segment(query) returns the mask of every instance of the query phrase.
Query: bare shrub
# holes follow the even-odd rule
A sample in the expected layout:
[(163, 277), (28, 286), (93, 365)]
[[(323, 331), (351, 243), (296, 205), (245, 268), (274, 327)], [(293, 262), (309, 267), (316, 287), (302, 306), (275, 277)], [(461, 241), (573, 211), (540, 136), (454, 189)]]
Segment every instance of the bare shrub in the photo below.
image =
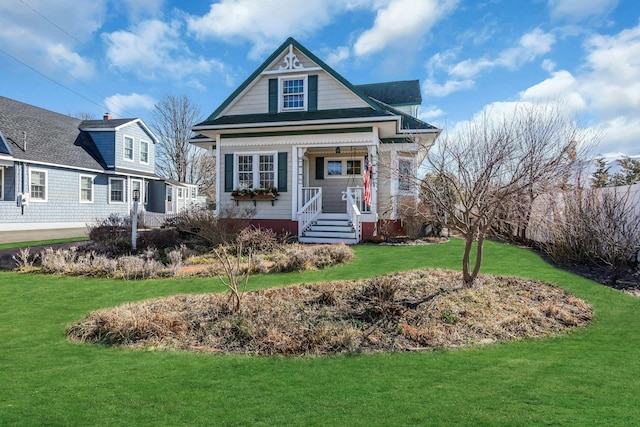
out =
[(594, 264), (608, 268), (611, 285), (615, 285), (625, 271), (637, 269), (640, 250), (640, 212), (637, 208), (637, 204), (628, 187), (614, 187), (599, 189), (578, 189), (565, 193), (562, 202), (555, 215), (547, 215), (544, 223), (548, 228), (547, 240), (543, 243), (543, 247), (552, 259), (559, 264), (575, 263), (580, 264)]
[(163, 228), (159, 229), (152, 229), (139, 233), (137, 244), (138, 250), (143, 250), (147, 248), (165, 249), (175, 247), (180, 238), (177, 230), (168, 228)]
[(235, 312), (239, 311), (241, 307), (241, 301), (247, 285), (252, 268), (252, 255), (250, 250), (245, 264), (240, 256), (234, 256), (233, 252), (240, 254), (243, 252), (242, 244), (238, 243), (237, 248), (232, 249), (228, 246), (221, 246), (214, 249), (214, 255), (218, 258), (224, 274), (217, 274), (223, 285), (230, 291), (230, 296), (229, 301), (231, 310)]
[(229, 208), (221, 211), (219, 216), (215, 212), (202, 207), (196, 207), (185, 211), (171, 221), (171, 224), (181, 233), (198, 237), (214, 247), (234, 240), (235, 236), (242, 230), (248, 227), (251, 219), (255, 213), (255, 208), (241, 209)]
[(265, 229), (257, 227), (249, 227), (240, 231), (235, 240), (237, 244), (242, 246), (244, 253), (240, 255), (246, 255), (250, 252), (254, 254), (263, 254), (277, 251), (280, 247), (276, 233), (270, 229)]
[(324, 245), (316, 245), (310, 246), (304, 245), (294, 244), (285, 248), (284, 251), (275, 255), (273, 260), (275, 264), (272, 270), (284, 272), (302, 271), (320, 269), (341, 263), (350, 261), (353, 257), (353, 251), (346, 244)]
[(16, 268), (21, 271), (28, 271), (32, 269), (34, 264), (38, 257), (38, 254), (31, 254), (30, 248), (21, 248), (17, 254), (12, 256), (12, 260), (14, 261)]

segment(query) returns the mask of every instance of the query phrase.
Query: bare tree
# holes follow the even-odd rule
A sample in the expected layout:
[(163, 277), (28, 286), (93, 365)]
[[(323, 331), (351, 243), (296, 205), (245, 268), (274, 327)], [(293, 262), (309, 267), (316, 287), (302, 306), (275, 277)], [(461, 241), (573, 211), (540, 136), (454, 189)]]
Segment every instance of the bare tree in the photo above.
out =
[(190, 128), (201, 120), (201, 114), (199, 108), (184, 95), (175, 96), (168, 94), (159, 101), (152, 112), (153, 121), (151, 125), (154, 132), (160, 140), (157, 152), (157, 163), (158, 173), (167, 178), (182, 182), (200, 185), (203, 190), (214, 188), (215, 172), (215, 162), (213, 157), (205, 150), (188, 143), (194, 135)]
[[(483, 244), (491, 227), (496, 224), (508, 206), (513, 208), (511, 222), (526, 221), (534, 199), (554, 188), (561, 188), (578, 157), (576, 141), (581, 137), (574, 122), (563, 115), (560, 107), (547, 104), (523, 104), (514, 109), (513, 115), (497, 118), (485, 114), (475, 121), (468, 122), (461, 132), (442, 134), (426, 158), (426, 165), (429, 173), (438, 179), (423, 180), (421, 187), (421, 197), (433, 219), (458, 232), (466, 240), (462, 263), (464, 284), (471, 285), (479, 273), (483, 257)], [(475, 262), (471, 264), (475, 244)]]

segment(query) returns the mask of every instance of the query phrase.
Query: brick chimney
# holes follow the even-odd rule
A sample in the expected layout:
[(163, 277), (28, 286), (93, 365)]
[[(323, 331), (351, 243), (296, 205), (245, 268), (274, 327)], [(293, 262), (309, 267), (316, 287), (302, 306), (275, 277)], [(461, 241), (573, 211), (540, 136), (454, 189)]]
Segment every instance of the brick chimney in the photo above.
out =
[(103, 120), (111, 120), (112, 118), (111, 113), (108, 112), (103, 115)]

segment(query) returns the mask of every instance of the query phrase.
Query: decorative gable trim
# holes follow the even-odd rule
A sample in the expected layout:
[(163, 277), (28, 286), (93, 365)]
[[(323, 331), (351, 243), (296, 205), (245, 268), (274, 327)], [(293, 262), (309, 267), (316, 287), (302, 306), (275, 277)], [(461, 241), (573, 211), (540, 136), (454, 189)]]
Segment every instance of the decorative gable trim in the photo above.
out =
[(265, 70), (260, 74), (266, 75), (275, 74), (279, 74), (297, 72), (310, 72), (319, 71), (323, 69), (320, 67), (311, 67), (305, 68), (299, 60), (293, 50), (293, 44), (289, 44), (289, 51), (284, 57), (282, 61), (283, 63), (278, 69), (274, 70)]
[[(365, 95), (358, 89), (315, 55), (295, 40), (294, 38), (290, 37), (277, 49), (267, 59), (263, 64), (259, 67), (229, 96), (205, 121), (198, 124), (194, 127), (200, 128), (212, 122), (222, 114), (239, 96), (256, 83), (258, 77), (265, 72), (270, 65), (273, 64), (286, 48), (294, 47), (313, 62), (318, 65), (320, 70), (323, 70), (329, 74), (366, 103), (370, 107), (376, 111), (382, 111), (381, 107)], [(300, 72), (300, 70), (296, 69), (291, 71)], [(305, 71), (310, 71), (310, 68), (306, 68)]]

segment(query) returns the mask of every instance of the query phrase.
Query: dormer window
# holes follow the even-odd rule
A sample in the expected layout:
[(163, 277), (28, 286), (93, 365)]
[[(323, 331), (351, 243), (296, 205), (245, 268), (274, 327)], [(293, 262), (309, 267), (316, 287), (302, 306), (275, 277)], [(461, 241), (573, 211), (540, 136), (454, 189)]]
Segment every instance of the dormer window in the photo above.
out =
[(127, 160), (133, 161), (134, 146), (134, 142), (133, 138), (126, 136), (124, 138), (124, 159)]
[(307, 110), (307, 93), (306, 88), (307, 84), (307, 76), (297, 76), (289, 78), (280, 78), (280, 103), (281, 111)]

